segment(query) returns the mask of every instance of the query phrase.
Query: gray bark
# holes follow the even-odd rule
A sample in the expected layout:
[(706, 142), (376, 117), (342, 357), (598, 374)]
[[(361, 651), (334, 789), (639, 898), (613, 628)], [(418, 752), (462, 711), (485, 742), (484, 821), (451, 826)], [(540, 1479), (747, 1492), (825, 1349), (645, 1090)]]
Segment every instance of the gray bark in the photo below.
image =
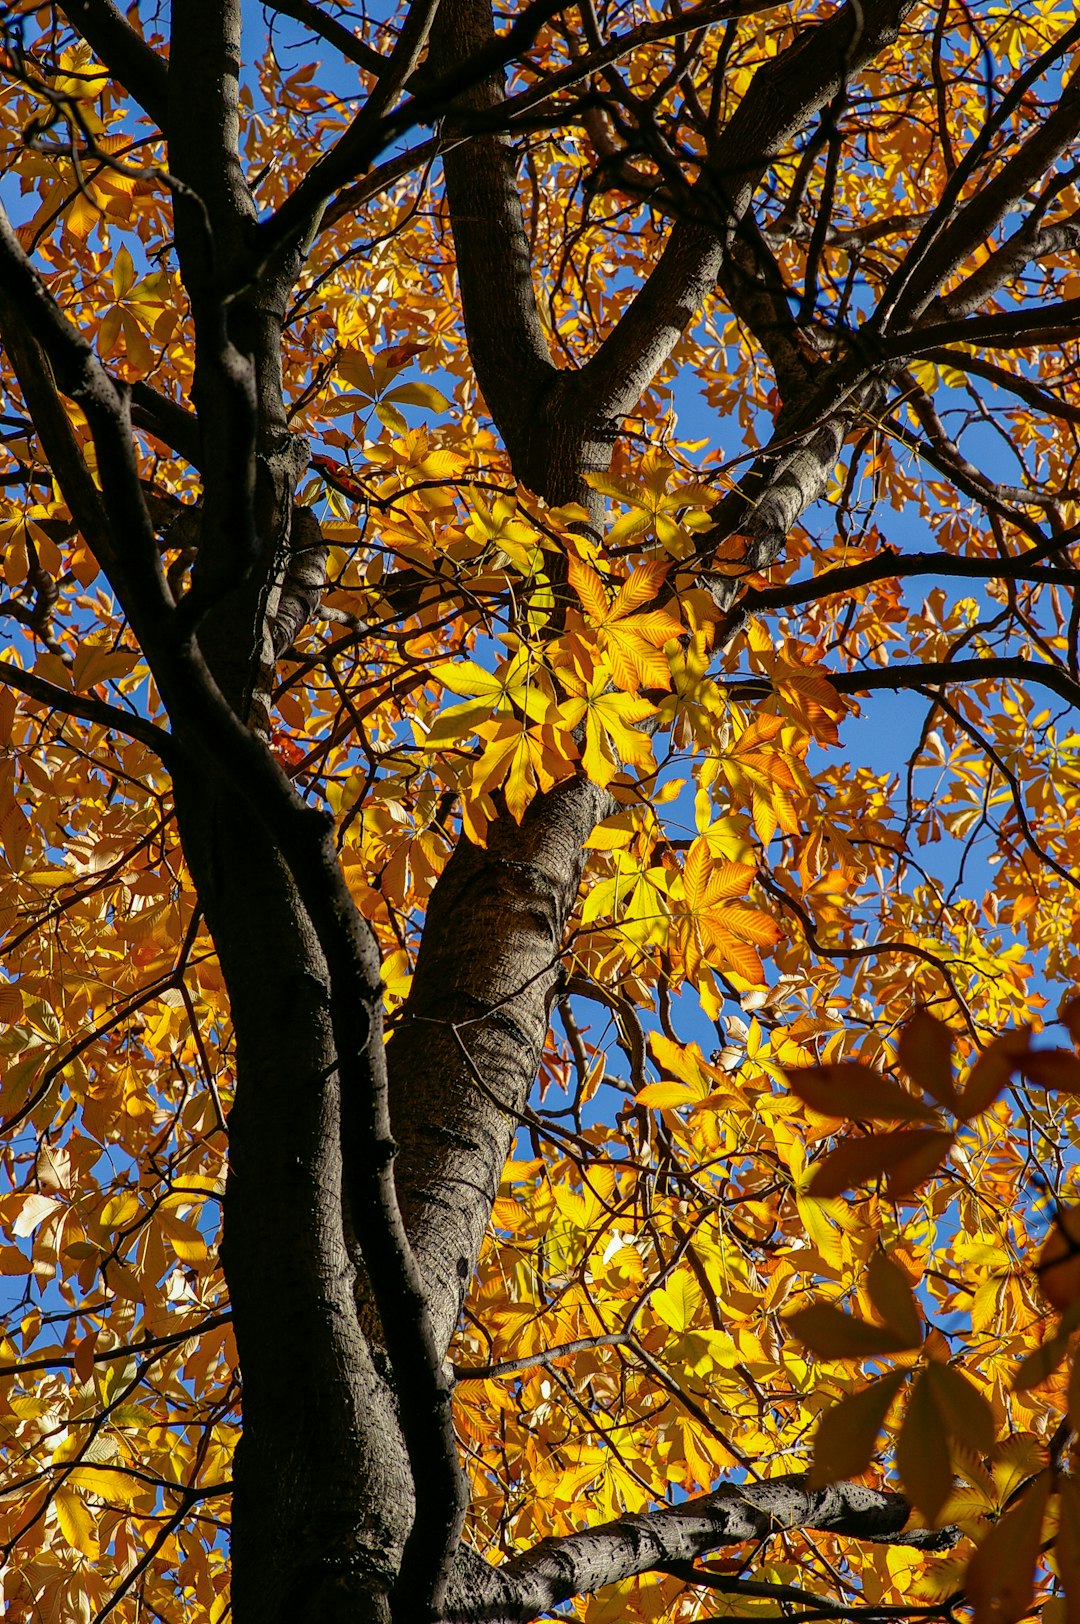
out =
[[(237, 150), (240, 7), (236, 0), (186, 0), (175, 6), (170, 65), (151, 53), (110, 0), (71, 0), (64, 12), (165, 132), (176, 179), (176, 249), (195, 320), (197, 414), (137, 389), (136, 408), (203, 473), (193, 596), (174, 606), (138, 482), (125, 400), (53, 303), (8, 230), (0, 232), (0, 328), (34, 422), (74, 516), (101, 559), (141, 641), (172, 718), (177, 809), (184, 845), (229, 989), (238, 1047), (223, 1251), (243, 1375), (244, 1435), (235, 1466), (233, 1614), (239, 1624), (383, 1624), (443, 1617), (457, 1624), (518, 1624), (611, 1582), (655, 1569), (680, 1570), (711, 1550), (800, 1527), (941, 1547), (953, 1534), (905, 1535), (906, 1501), (852, 1484), (811, 1492), (801, 1478), (725, 1485), (701, 1499), (542, 1543), (493, 1569), (460, 1546), (445, 1356), (479, 1252), (503, 1164), (537, 1071), (590, 829), (610, 809), (606, 794), (579, 776), (536, 798), (521, 824), (497, 817), (484, 850), (462, 838), (432, 896), (411, 991), (383, 1057), (375, 939), (355, 917), (323, 826), (298, 802), (262, 744), (275, 661), (318, 607), (323, 551), (317, 521), (293, 508), (305, 450), (290, 438), (281, 383), (281, 330), (291, 287), (329, 185), (356, 179), (422, 49), (433, 7), (415, 7), (366, 107), (336, 149), (270, 222), (258, 226)], [(607, 466), (618, 418), (631, 411), (717, 283), (772, 362), (783, 403), (774, 438), (703, 538), (698, 566), (725, 608), (738, 597), (738, 579), (708, 575), (717, 545), (736, 531), (746, 537), (746, 569), (765, 569), (829, 479), (853, 419), (881, 400), (884, 352), (817, 354), (791, 320), (780, 271), (747, 211), (767, 166), (855, 71), (895, 38), (912, 0), (865, 0), (840, 8), (759, 70), (639, 294), (591, 359), (576, 371), (555, 367), (540, 323), (509, 142), (490, 127), (503, 99), (501, 75), (486, 72), (449, 107), (444, 165), (468, 340), (478, 382), (520, 480), (550, 503), (583, 500), (603, 520), (584, 476)], [(1058, 111), (980, 194), (930, 223), (895, 290), (897, 310), (944, 320), (965, 314), (1033, 256), (1073, 244), (1075, 228), (1024, 229), (947, 301), (927, 302), (1075, 131), (1080, 103), (1071, 84)], [(442, 0), (431, 39), (442, 69), (462, 69), (493, 41), (489, 0)], [(103, 495), (84, 462), (57, 390), (80, 402), (94, 433)]]

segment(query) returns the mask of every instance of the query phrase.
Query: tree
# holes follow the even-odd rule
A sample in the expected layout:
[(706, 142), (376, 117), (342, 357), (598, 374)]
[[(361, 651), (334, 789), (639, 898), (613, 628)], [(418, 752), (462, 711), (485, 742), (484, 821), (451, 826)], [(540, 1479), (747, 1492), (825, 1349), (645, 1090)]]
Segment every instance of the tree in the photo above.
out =
[[(1010, 1624), (1046, 1596), (1053, 1623), (1080, 1607), (1080, 1511), (1071, 1442), (1080, 1404), (1068, 1356), (1076, 1309), (1077, 879), (1077, 504), (1080, 26), (1056, 0), (1007, 7), (883, 0), (608, 5), (417, 0), (385, 17), (313, 0), (177, 0), (167, 36), (156, 6), (3, 6), (5, 206), (0, 235), (4, 617), (12, 638), (0, 666), (0, 835), (5, 863), (3, 1271), (15, 1306), (1, 1352), (5, 1616), (38, 1620), (527, 1621), (571, 1603), (583, 1619), (952, 1618)], [(865, 725), (897, 693), (867, 765)]]

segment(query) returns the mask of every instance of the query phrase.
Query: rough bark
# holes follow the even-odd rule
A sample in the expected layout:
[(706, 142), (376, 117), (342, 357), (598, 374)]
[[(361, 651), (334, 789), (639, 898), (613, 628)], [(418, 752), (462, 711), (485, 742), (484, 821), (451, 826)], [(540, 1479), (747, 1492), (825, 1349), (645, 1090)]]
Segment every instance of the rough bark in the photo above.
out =
[[(320, 588), (322, 540), (312, 515), (294, 517), (293, 496), (305, 453), (289, 436), (280, 373), (282, 317), (316, 207), (301, 196), (264, 253), (237, 151), (240, 9), (235, 0), (186, 0), (176, 7), (170, 66), (151, 53), (110, 0), (73, 0), (64, 11), (169, 136), (179, 261), (195, 318), (197, 419), (143, 387), (139, 408), (201, 468), (204, 490), (193, 601), (176, 615), (134, 474), (123, 404), (71, 338), (11, 237), (0, 242), (0, 323), (36, 425), (74, 516), (108, 568), (173, 715), (176, 797), (183, 842), (228, 985), (238, 1046), (224, 1249), (244, 1385), (244, 1435), (234, 1472), (233, 1611), (237, 1621), (386, 1624), (416, 1505), (424, 1497), (423, 1437), (439, 1470), (446, 1464), (441, 1387), (421, 1358), (415, 1382), (394, 1365), (394, 1315), (373, 1306), (384, 1242), (390, 1139), (374, 1105), (342, 1095), (342, 1074), (369, 1082), (358, 1043), (345, 1043), (335, 901), (315, 907), (304, 864), (281, 831), (296, 814), (264, 751), (262, 786), (286, 808), (276, 826), (255, 792), (239, 799), (220, 745), (201, 732), (222, 695), (232, 723), (263, 729), (273, 663), (315, 610)], [(784, 405), (773, 440), (701, 544), (706, 574), (721, 540), (745, 537), (745, 569), (764, 569), (829, 479), (853, 417), (874, 400), (881, 363), (871, 353), (818, 360), (791, 322), (777, 266), (746, 211), (767, 165), (856, 69), (894, 38), (912, 0), (866, 0), (841, 8), (760, 69), (650, 277), (596, 355), (577, 372), (554, 366), (538, 312), (509, 141), (474, 122), (500, 109), (502, 78), (492, 74), (464, 93), (449, 114), (444, 165), (469, 345), (478, 381), (521, 481), (552, 503), (591, 499), (585, 475), (607, 466), (618, 418), (632, 409), (717, 281), (773, 363)], [(396, 1191), (439, 1362), (455, 1328), (514, 1132), (537, 1071), (589, 831), (609, 807), (607, 795), (579, 776), (536, 798), (521, 825), (497, 817), (483, 850), (462, 837), (432, 897), (411, 992), (387, 1048), (390, 1118), (397, 1141)], [(810, 1492), (801, 1478), (725, 1486), (703, 1499), (546, 1542), (495, 1569), (458, 1550), (443, 1617), (519, 1624), (620, 1578), (692, 1562), (710, 1550), (800, 1526), (905, 1541), (906, 1502), (853, 1485)], [(942, 321), (966, 314), (1031, 256), (1075, 239), (1026, 227), (947, 301), (926, 302), (1078, 128), (1080, 101), (1071, 84), (1058, 112), (983, 192), (921, 236), (911, 277), (896, 280), (897, 310)], [(443, 0), (432, 38), (443, 67), (461, 68), (493, 39), (489, 0)], [(335, 165), (363, 151), (422, 48), (433, 7), (421, 5)], [(49, 368), (93, 425), (106, 500), (89, 476)], [(358, 1025), (377, 1043), (379, 992), (367, 940), (357, 949)], [(178, 666), (176, 653), (195, 623), (217, 695), (195, 655)], [(711, 582), (725, 607), (740, 591), (737, 574)], [(397, 1621), (428, 1615), (423, 1596), (413, 1611), (398, 1591)], [(212, 709), (192, 710), (189, 678)], [(358, 1280), (352, 1240), (369, 1268)]]
[(338, 1080), (326, 964), (292, 881), (272, 843), (259, 835), (246, 808), (182, 771), (176, 777), (177, 805), (186, 851), (229, 988), (237, 1045), (236, 1103), (229, 1117), (230, 1151), (223, 1253), (243, 1382), (243, 1437), (234, 1468), (232, 1605), (237, 1618), (350, 1621), (381, 1616), (411, 1521), (411, 1479), (386, 1368), (378, 1366), (357, 1322), (353, 1299), (354, 1272), (344, 1237)]
[(508, 1561), (495, 1572), (496, 1585), (480, 1612), (465, 1604), (451, 1615), (455, 1624), (526, 1624), (576, 1595), (586, 1595), (603, 1586), (650, 1571), (685, 1570), (695, 1559), (724, 1546), (762, 1540), (783, 1530), (800, 1529), (840, 1532), (851, 1538), (915, 1545), (934, 1550), (951, 1548), (960, 1534), (956, 1528), (904, 1531), (911, 1511), (903, 1496), (876, 1491), (858, 1484), (837, 1484), (813, 1491), (801, 1475), (759, 1483), (727, 1484), (701, 1498), (650, 1513), (624, 1516), (609, 1523), (564, 1537), (547, 1539)]
[(493, 823), (483, 850), (462, 837), (432, 897), (411, 992), (388, 1047), (391, 1115), (399, 1148), (396, 1182), (411, 1241), (428, 1282), (431, 1308), (441, 1346), (445, 1346), (455, 1326), (522, 1108), (535, 1078), (547, 1031), (549, 1005), (557, 984), (565, 927), (578, 891), (585, 840), (609, 804), (607, 795), (583, 778), (573, 778), (534, 801), (520, 826), (506, 816)]

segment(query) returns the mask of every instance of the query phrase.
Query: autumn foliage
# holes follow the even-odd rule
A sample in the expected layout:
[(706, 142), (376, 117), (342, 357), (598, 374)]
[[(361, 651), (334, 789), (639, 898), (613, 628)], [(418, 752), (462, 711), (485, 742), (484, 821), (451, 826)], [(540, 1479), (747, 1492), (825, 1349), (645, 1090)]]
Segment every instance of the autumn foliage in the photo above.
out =
[[(567, 1603), (587, 1624), (716, 1618), (1080, 1620), (1080, 1001), (1077, 425), (1080, 421), (1080, 24), (1058, 2), (531, 5), (494, 20), (469, 0), (375, 15), (327, 4), (245, 6), (240, 79), (200, 80), (196, 12), (209, 63), (230, 6), (178, 1), (170, 56), (161, 7), (1, 5), (0, 238), (0, 930), (0, 1613), (20, 1624), (222, 1621), (230, 1614), (230, 1502), (237, 1487), (237, 1624), (256, 1618), (260, 1581), (289, 1619), (531, 1619)], [(389, 1504), (400, 1517), (351, 1611), (321, 1612), (311, 1573), (346, 1574)], [(506, 1586), (488, 1602), (419, 1461), (453, 1477), (453, 1435), (467, 1482), (462, 1540)], [(371, 1482), (334, 1450), (376, 1392), (391, 1440), (360, 1439)], [(631, 1514), (641, 1535), (589, 1569), (575, 1536)], [(688, 1505), (716, 1518), (741, 1497), (759, 1520), (663, 1539)], [(323, 1356), (321, 1309), (341, 1287), (354, 1341)], [(318, 1131), (341, 1153), (299, 1190)], [(234, 121), (191, 116), (234, 85)], [(847, 26), (831, 80), (812, 53)], [(451, 1148), (435, 1172), (423, 1146), (442, 1130)], [(486, 177), (509, 162), (516, 207)]]

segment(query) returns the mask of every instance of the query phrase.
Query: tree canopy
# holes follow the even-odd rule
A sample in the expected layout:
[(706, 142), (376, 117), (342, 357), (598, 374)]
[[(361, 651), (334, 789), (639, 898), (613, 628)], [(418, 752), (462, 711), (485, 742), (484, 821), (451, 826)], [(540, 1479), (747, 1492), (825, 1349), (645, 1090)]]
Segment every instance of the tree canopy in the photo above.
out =
[(1065, 0), (528, 0), (415, 0), (382, 9), (317, 0), (15, 3), (0, 5), (0, 873), (0, 1302), (0, 1600), (24, 1624), (377, 1624), (752, 1620), (1080, 1621), (1080, 1168), (1078, 1130), (1080, 547), (1080, 23)]

